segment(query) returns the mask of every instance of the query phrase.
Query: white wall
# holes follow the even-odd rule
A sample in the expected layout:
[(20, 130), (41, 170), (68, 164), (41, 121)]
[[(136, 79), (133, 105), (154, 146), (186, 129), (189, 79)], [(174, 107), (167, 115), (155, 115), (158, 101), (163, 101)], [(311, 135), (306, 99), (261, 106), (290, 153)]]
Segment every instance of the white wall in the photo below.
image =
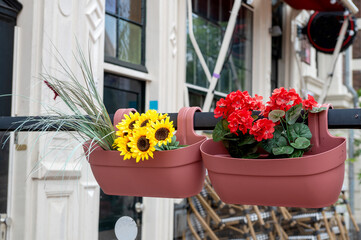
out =
[[(27, 151), (15, 151), (13, 144), (10, 174), (9, 214), (14, 222), (9, 231), (9, 239), (97, 239), (99, 207), (99, 189), (86, 162), (82, 165), (78, 165), (75, 158), (64, 165), (73, 148), (57, 149), (55, 144), (67, 142), (69, 137), (61, 133), (55, 137), (53, 143), (48, 146), (45, 139), (36, 143), (37, 133), (21, 134), (19, 142), (28, 146)], [(81, 0), (77, 1), (59, 0), (35, 0), (33, 1), (22, 1), (23, 8), (19, 15), (17, 25), (15, 67), (15, 93), (24, 97), (15, 97), (14, 115), (33, 115), (48, 114), (41, 108), (41, 104), (59, 104), (59, 99), (52, 101), (53, 94), (38, 78), (41, 73), (45, 73), (45, 69), (51, 74), (59, 75), (56, 71), (57, 66), (55, 57), (57, 49), (71, 67), (76, 67), (75, 61), (72, 55), (76, 50), (76, 40), (85, 51), (91, 50), (94, 73), (98, 82), (102, 84), (103, 71), (104, 1), (96, 0)], [(51, 150), (55, 151), (49, 155), (39, 165), (38, 161), (45, 152)], [(43, 167), (38, 171), (32, 172), (34, 167)], [(79, 69), (74, 69), (75, 74), (80, 75)]]

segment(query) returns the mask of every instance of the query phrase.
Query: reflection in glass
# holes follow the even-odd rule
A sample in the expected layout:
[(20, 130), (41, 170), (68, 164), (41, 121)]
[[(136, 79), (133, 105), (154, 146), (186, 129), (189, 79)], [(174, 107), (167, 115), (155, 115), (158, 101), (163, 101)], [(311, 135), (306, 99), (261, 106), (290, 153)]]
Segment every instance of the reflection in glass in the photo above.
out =
[[(127, 78), (107, 73), (104, 73), (104, 103), (109, 114), (114, 114), (118, 108), (134, 108), (139, 112), (144, 112), (145, 93), (145, 82)], [(128, 216), (134, 219), (138, 227), (138, 234), (136, 240), (141, 240), (141, 229), (142, 213), (137, 213), (135, 210), (135, 204), (142, 201), (142, 197), (112, 196), (108, 195), (101, 191), (100, 196), (99, 227), (99, 240), (116, 240), (114, 229), (116, 221), (123, 216)]]
[(104, 49), (105, 56), (116, 57), (116, 18), (115, 18), (111, 16), (107, 15), (105, 17), (105, 51)]
[[(247, 8), (243, 6), (238, 15), (234, 33), (232, 37), (230, 47), (223, 66), (218, 83), (215, 90), (220, 92), (227, 93), (237, 90), (248, 90), (251, 94), (252, 88), (251, 84), (252, 80), (252, 46), (253, 12)], [(232, 0), (214, 1), (199, 0), (193, 2), (193, 30), (203, 56), (211, 73), (214, 70), (227, 25), (230, 11), (233, 5)], [(187, 42), (187, 62), (186, 81), (188, 83), (203, 87), (208, 88), (209, 84), (191, 43), (188, 37)], [(190, 102), (196, 102), (198, 106), (202, 106), (200, 96), (190, 92), (190, 98)], [(194, 97), (194, 101), (191, 98)]]
[(120, 0), (119, 3), (119, 15), (123, 18), (136, 22), (141, 23), (142, 15), (141, 8), (142, 10), (142, 0)]
[(118, 59), (124, 61), (137, 64), (141, 64), (141, 44), (142, 28), (134, 24), (121, 20), (119, 20), (118, 25)]
[(106, 0), (106, 12), (114, 14), (116, 14), (116, 1), (118, 0)]

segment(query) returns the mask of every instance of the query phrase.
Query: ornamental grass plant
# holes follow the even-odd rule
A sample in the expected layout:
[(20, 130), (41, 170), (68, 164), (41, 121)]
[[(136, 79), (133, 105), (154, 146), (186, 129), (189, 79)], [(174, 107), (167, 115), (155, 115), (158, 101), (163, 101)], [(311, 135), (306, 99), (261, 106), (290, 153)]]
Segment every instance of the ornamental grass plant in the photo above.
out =
[[(72, 69), (60, 55), (56, 59), (60, 67), (60, 78), (48, 73), (41, 74), (41, 80), (54, 95), (54, 100), (59, 99), (65, 104), (65, 107), (60, 108), (56, 105), (42, 105), (49, 115), (45, 117), (28, 117), (25, 121), (21, 122), (19, 126), (15, 131), (26, 130), (35, 130), (40, 131), (40, 136), (45, 135), (49, 129), (55, 129), (55, 134), (62, 132), (68, 133), (78, 144), (74, 147), (74, 151), (88, 142), (89, 148), (86, 154), (90, 154), (94, 149), (99, 147), (106, 151), (117, 150), (124, 156), (124, 160), (134, 158), (137, 162), (153, 158), (153, 151), (158, 151), (178, 149), (182, 147), (176, 139), (174, 134), (175, 130), (167, 114), (160, 114), (154, 110), (150, 110), (146, 113), (140, 114), (137, 112), (124, 115), (124, 119), (120, 123), (115, 123), (118, 129), (115, 129), (102, 98), (98, 92), (92, 69), (90, 58), (86, 58), (82, 50), (78, 45), (76, 54), (74, 56), (77, 66), (81, 73), (79, 78)], [(71, 141), (67, 145), (72, 145), (75, 141)]]

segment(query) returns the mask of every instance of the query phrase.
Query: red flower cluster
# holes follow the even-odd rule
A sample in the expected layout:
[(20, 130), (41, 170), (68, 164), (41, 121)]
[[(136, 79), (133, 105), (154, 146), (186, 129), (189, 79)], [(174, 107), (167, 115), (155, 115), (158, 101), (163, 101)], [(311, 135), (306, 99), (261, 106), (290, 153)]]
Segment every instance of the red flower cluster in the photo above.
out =
[(245, 109), (238, 109), (236, 110), (230, 114), (227, 120), (229, 123), (228, 127), (232, 133), (236, 133), (238, 136), (237, 131), (238, 130), (239, 130), (244, 134), (246, 134), (249, 128), (250, 129), (252, 126), (253, 120), (254, 120), (251, 115), (253, 113), (252, 112)]
[(303, 109), (308, 110), (312, 110), (313, 107), (317, 107), (319, 105), (315, 100), (313, 96), (309, 95), (308, 94), (308, 99), (303, 100), (302, 103)]
[[(274, 110), (282, 110), (286, 112), (292, 107), (301, 103), (304, 110), (312, 110), (313, 106), (318, 106), (318, 104), (311, 95), (308, 95), (308, 99), (304, 100), (296, 93), (295, 89), (286, 90), (286, 89), (282, 87), (274, 90), (266, 106), (262, 103), (262, 96), (255, 95), (255, 97), (251, 97), (247, 91), (240, 91), (238, 90), (227, 95), (225, 99), (220, 99), (217, 103), (214, 112), (216, 118), (222, 117), (222, 118), (227, 120), (229, 124), (228, 127), (231, 133), (238, 135), (239, 131), (243, 134), (249, 134), (254, 136), (256, 141), (260, 141), (273, 138), (273, 134), (276, 123), (268, 119), (267, 119), (270, 112)], [(267, 118), (257, 120), (252, 117), (252, 111), (259, 111)]]
[(264, 105), (262, 101), (263, 97), (256, 94), (254, 98), (251, 97), (247, 91), (241, 91), (237, 90), (237, 91), (229, 93), (225, 99), (223, 99), (223, 98), (218, 101), (216, 105), (216, 109), (214, 110), (215, 116), (216, 118), (221, 117), (225, 119), (227, 119), (230, 115), (232, 113), (237, 110), (242, 109), (249, 111), (261, 111), (264, 109)]
[(255, 137), (256, 141), (260, 142), (261, 141), (264, 139), (269, 139), (273, 138), (273, 132), (275, 131), (274, 127), (275, 125), (271, 120), (264, 118), (255, 122), (251, 129), (249, 133)]
[(271, 98), (270, 96), (270, 101), (267, 102), (267, 105), (263, 113), (263, 114), (266, 118), (270, 112), (274, 110), (282, 110), (286, 112), (287, 111), (292, 107), (301, 103), (302, 103), (302, 100), (300, 96), (296, 93), (295, 89), (290, 89), (288, 92), (285, 88), (281, 87), (282, 88), (275, 89), (273, 92)]
[(256, 121), (255, 122), (252, 116), (252, 111), (263, 111), (265, 107), (262, 101), (263, 97), (261, 96), (255, 95), (255, 98), (250, 96), (247, 91), (242, 92), (238, 90), (227, 95), (226, 99), (220, 99), (217, 103), (216, 108), (214, 112), (216, 118), (221, 117), (227, 120), (229, 124), (228, 127), (231, 133), (238, 135), (238, 130), (244, 134), (248, 133), (255, 136), (255, 140), (259, 141), (273, 137), (274, 127), (273, 122), (267, 119)]

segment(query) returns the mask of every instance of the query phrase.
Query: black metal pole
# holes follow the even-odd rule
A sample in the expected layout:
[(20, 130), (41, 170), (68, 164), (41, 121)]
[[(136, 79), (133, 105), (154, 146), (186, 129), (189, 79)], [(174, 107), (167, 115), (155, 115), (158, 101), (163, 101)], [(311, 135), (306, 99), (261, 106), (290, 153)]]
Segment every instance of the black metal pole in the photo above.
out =
[[(328, 115), (328, 129), (361, 129), (361, 109), (330, 109)], [(216, 124), (220, 119), (215, 118), (213, 112), (196, 112), (194, 118), (194, 130), (213, 130)], [(0, 119), (0, 131), (13, 131), (17, 129), (20, 125), (27, 117), (6, 117), (2, 116)], [(34, 120), (29, 122), (24, 125), (21, 131), (30, 131), (26, 128), (37, 122), (36, 121), (41, 117), (34, 117), (33, 116)], [(174, 122), (175, 129), (177, 126), (177, 113), (169, 113), (170, 120)], [(31, 131), (40, 131), (41, 127), (31, 129)], [(57, 130), (56, 127), (47, 129), (51, 131)], [(113, 115), (110, 115), (111, 119), (113, 119)], [(61, 129), (64, 130), (72, 130), (70, 129)], [(48, 117), (44, 116), (43, 119)]]

